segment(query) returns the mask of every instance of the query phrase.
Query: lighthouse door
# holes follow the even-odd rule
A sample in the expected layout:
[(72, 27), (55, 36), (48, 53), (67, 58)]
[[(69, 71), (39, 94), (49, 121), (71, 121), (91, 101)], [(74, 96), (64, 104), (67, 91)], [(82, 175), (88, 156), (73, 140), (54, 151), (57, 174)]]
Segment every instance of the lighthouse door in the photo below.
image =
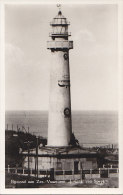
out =
[(74, 174), (77, 174), (78, 172), (78, 167), (79, 161), (74, 161)]

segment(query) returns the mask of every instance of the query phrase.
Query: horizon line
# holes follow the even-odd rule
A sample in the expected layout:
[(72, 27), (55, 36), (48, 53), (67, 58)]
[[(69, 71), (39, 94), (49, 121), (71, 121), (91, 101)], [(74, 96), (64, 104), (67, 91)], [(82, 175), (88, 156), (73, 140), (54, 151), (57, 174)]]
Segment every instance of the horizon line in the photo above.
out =
[[(14, 110), (10, 109), (5, 109), (5, 113), (7, 111), (50, 111), (48, 109), (44, 109), (40, 110), (42, 109), (38, 110), (40, 109), (36, 109), (34, 110), (35, 109), (30, 110), (32, 109), (27, 110), (29, 109), (15, 109), (17, 110), (13, 109)], [(114, 111), (118, 112), (120, 110), (116, 109), (118, 110), (114, 109), (107, 110), (105, 109), (106, 110), (102, 109), (103, 110), (100, 109), (96, 109), (98, 110), (94, 109), (94, 110), (89, 109), (85, 110), (86, 109), (82, 110), (83, 109), (79, 110), (81, 109), (76, 109), (72, 110), (71, 108), (71, 111)]]

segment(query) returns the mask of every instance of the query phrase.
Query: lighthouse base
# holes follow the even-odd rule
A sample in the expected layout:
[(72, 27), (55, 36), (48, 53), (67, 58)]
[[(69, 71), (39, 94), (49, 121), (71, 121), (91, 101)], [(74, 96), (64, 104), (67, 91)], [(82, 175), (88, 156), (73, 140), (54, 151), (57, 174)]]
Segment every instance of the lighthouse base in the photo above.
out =
[[(50, 147), (46, 146), (48, 147), (40, 147), (38, 150), (38, 176), (42, 178), (42, 174), (40, 173), (44, 172), (47, 173), (53, 171), (54, 175), (54, 180), (59, 180), (76, 179), (80, 179), (82, 176), (82, 171), (86, 170), (97, 169), (98, 165), (98, 156), (96, 152), (92, 152), (85, 150), (81, 148), (75, 147), (66, 147), (62, 148), (56, 147)], [(33, 171), (35, 169), (37, 160), (37, 157), (34, 150), (30, 154), (29, 160), (30, 162), (30, 167)], [(28, 156), (26, 156), (25, 158), (24, 165), (23, 163), (24, 168), (28, 168)]]

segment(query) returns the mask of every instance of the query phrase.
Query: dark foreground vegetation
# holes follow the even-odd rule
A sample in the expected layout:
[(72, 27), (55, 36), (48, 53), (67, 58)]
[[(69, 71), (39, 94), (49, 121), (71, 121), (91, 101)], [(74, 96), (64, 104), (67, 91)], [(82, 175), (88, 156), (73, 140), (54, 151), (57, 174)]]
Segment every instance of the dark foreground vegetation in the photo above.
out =
[(38, 137), (38, 141), (36, 136), (29, 133), (26, 133), (22, 131), (20, 131), (6, 130), (5, 133), (5, 157), (6, 155), (5, 162), (6, 169), (9, 164), (11, 168), (12, 167), (21, 166), (21, 165), (23, 161), (23, 155), (22, 157), (21, 152), (25, 150), (32, 149), (36, 148), (38, 144), (39, 146), (41, 143), (44, 147), (47, 143), (47, 139), (46, 139), (42, 137)]

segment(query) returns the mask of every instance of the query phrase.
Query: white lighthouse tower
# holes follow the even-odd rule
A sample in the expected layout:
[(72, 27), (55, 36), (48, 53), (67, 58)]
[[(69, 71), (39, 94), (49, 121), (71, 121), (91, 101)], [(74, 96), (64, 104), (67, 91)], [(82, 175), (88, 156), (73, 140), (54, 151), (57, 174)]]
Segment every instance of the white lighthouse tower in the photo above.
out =
[[(73, 42), (68, 39), (70, 35), (68, 32), (68, 28), (69, 24), (66, 19), (62, 14), (61, 10), (59, 10), (57, 15), (50, 24), (52, 27), (52, 32), (50, 33), (51, 41), (48, 41), (47, 49), (51, 49), (51, 54), (52, 62), (51, 60), (50, 81), (50, 93), (49, 110), (48, 133), (48, 142), (46, 148), (43, 143), (39, 137), (39, 142), (37, 142), (36, 153), (35, 148), (25, 153), (26, 157), (24, 160), (23, 166), (28, 168), (28, 171), (30, 165), (32, 177), (36, 172), (36, 178), (38, 178), (58, 181), (78, 180), (82, 180), (82, 178), (86, 178), (85, 173), (83, 173), (83, 170), (91, 169), (97, 169), (100, 156), (95, 151), (91, 151), (84, 148), (80, 146), (78, 141), (72, 132), (71, 111), (70, 85), (69, 57), (69, 50), (73, 48)], [(38, 143), (41, 145), (38, 148)]]
[(69, 59), (69, 50), (74, 48), (73, 47), (73, 41), (69, 41), (69, 38), (70, 34), (68, 31), (68, 27), (70, 23), (67, 20), (62, 14), (61, 10), (60, 9), (60, 4), (58, 14), (53, 20), (50, 24), (52, 27), (52, 32), (50, 33), (51, 41), (47, 41), (47, 49), (50, 49), (52, 57), (50, 73), (50, 93), (49, 108), (48, 129), (48, 146), (54, 147), (58, 147), (69, 146), (71, 138), (72, 132), (71, 111), (71, 106), (70, 85), (70, 80)]

